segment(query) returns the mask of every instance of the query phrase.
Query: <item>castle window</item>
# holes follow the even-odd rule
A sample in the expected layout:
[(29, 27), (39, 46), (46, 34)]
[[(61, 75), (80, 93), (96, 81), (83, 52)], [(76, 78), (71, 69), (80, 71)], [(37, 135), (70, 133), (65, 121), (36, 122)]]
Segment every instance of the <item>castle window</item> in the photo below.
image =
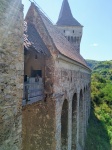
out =
[(65, 29), (64, 32), (65, 34)]
[(74, 41), (76, 44), (76, 37), (74, 37)]
[(71, 42), (73, 42), (73, 37), (71, 35)]
[(73, 32), (74, 34), (74, 29)]
[(35, 59), (39, 58), (37, 57), (39, 56), (35, 55)]
[(77, 37), (77, 44), (79, 41), (79, 37)]
[(68, 41), (70, 41), (70, 37), (68, 35)]

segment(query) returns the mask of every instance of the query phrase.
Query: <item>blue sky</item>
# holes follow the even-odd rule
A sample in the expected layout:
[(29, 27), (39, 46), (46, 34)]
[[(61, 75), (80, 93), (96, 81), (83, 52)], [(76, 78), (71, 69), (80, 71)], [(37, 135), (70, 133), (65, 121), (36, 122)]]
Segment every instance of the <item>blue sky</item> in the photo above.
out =
[[(86, 59), (101, 60), (112, 60), (112, 0), (68, 0), (69, 3), (74, 17), (76, 19), (84, 26), (83, 31), (83, 33), (81, 45), (81, 52), (82, 56)], [(63, 0), (35, 0), (36, 2), (42, 9), (53, 22), (54, 24), (57, 21), (62, 3)], [(22, 0), (22, 1), (24, 5), (24, 13), (25, 15), (27, 11), (30, 5), (30, 4), (29, 0)]]

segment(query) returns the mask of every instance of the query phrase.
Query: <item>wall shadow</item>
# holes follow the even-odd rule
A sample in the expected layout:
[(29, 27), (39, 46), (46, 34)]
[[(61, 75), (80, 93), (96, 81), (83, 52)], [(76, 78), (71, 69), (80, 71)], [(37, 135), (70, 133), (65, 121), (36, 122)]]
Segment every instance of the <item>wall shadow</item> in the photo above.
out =
[(102, 121), (99, 120), (96, 116), (94, 112), (94, 107), (92, 104), (91, 112), (89, 120), (89, 122), (87, 130), (87, 135), (85, 143), (85, 150), (111, 150), (111, 147), (109, 137), (106, 129)]

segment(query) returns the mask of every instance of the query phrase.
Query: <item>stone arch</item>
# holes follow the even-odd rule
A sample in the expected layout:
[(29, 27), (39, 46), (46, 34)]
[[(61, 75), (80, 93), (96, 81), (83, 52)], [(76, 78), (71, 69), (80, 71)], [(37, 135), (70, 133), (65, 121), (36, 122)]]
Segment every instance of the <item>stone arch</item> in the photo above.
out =
[(67, 150), (68, 146), (68, 102), (66, 98), (63, 103), (61, 115), (61, 150)]
[(87, 120), (86, 115), (86, 86), (84, 87), (83, 96), (83, 102), (84, 100), (83, 107), (83, 136), (82, 134), (83, 138), (82, 136), (83, 140), (82, 138), (83, 142), (82, 140), (83, 143), (81, 144), (84, 144), (85, 139), (84, 141), (86, 134), (86, 118)]
[(72, 103), (72, 149), (75, 150), (76, 150), (76, 140), (77, 136), (76, 138), (77, 134), (77, 95), (76, 92), (73, 96)]

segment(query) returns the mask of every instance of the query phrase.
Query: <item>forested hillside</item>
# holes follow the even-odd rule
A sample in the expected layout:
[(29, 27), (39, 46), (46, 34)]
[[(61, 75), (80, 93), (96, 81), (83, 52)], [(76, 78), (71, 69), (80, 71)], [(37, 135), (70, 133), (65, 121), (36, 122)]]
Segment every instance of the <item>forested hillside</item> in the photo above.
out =
[(92, 68), (92, 76), (91, 89), (92, 107), (91, 116), (89, 120), (89, 123), (87, 137), (86, 146), (86, 150), (108, 150), (112, 149), (112, 60), (110, 61), (99, 61), (87, 60), (88, 65)]

